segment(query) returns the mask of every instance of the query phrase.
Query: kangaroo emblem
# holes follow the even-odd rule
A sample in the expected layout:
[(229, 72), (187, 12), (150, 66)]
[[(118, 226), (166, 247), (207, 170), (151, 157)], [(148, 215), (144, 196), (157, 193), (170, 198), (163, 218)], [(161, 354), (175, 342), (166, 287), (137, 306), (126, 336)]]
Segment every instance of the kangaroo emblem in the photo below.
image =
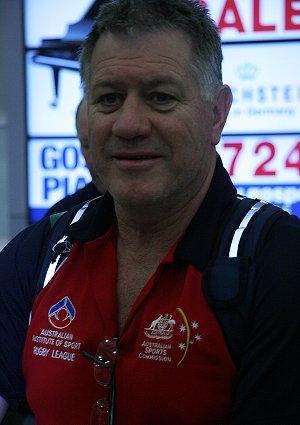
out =
[(172, 315), (166, 314), (165, 315), (161, 314), (154, 320), (153, 320), (148, 328), (145, 328), (145, 335), (149, 337), (149, 338), (160, 339), (170, 339), (173, 335), (173, 329), (176, 322), (173, 318), (172, 320)]

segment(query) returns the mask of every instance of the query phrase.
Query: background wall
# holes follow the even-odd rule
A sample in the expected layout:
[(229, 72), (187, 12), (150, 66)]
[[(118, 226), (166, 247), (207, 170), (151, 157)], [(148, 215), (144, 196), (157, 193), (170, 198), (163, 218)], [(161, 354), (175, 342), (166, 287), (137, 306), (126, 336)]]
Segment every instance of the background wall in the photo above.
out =
[(0, 0), (0, 40), (1, 46), (0, 50), (1, 86), (1, 103), (0, 107), (2, 112), (1, 141), (0, 147), (1, 151), (0, 206), (0, 235), (5, 239), (9, 239), (27, 225), (27, 198), (26, 165), (25, 109), (24, 82), (23, 47), (22, 4), (22, 0)]
[[(4, 91), (4, 57), (3, 53), (4, 45), (4, 35), (2, 30), (0, 34), (0, 249), (6, 242), (9, 236), (8, 225), (8, 195), (7, 190), (8, 186), (7, 175), (6, 144), (7, 140), (6, 135), (6, 116), (5, 112)], [(0, 28), (3, 28), (4, 8), (4, 4), (0, 0)]]

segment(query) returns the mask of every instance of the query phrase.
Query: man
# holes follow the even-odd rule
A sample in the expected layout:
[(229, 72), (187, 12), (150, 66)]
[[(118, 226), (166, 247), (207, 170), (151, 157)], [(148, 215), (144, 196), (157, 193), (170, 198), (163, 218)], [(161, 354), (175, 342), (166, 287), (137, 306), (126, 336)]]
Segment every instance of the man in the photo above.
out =
[[(3, 402), (15, 407), (26, 385), (28, 399), (39, 425), (66, 424), (231, 425), (291, 425), (299, 423), (299, 346), (295, 342), (299, 335), (299, 219), (286, 214), (274, 224), (256, 261), (255, 274), (255, 293), (245, 348), (238, 368), (233, 362), (219, 322), (202, 293), (202, 274), (210, 260), (221, 221), (236, 198), (236, 191), (215, 151), (232, 101), (231, 89), (222, 83), (221, 66), (222, 55), (219, 34), (206, 9), (188, 0), (120, 0), (106, 3), (101, 9), (94, 27), (84, 45), (81, 56), (81, 73), (88, 105), (90, 149), (94, 167), (108, 191), (101, 200), (93, 201), (78, 220), (66, 229), (65, 234), (73, 246), (66, 260), (34, 300), (29, 328), (26, 323), (32, 303), (32, 283), (37, 273), (40, 251), (50, 226), (44, 221), (25, 231), (5, 249), (0, 258), (2, 302), (0, 316), (5, 326), (0, 383)], [(20, 360), (23, 354), (24, 382), (22, 378)]]
[(94, 198), (105, 192), (105, 189), (100, 179), (94, 171), (89, 149), (88, 138), (88, 127), (87, 104), (85, 99), (82, 99), (79, 104), (76, 111), (76, 125), (77, 135), (80, 142), (81, 151), (86, 162), (86, 165), (91, 173), (92, 181), (85, 186), (74, 193), (67, 196), (56, 203), (47, 211), (47, 215), (49, 215), (67, 210), (76, 205)]

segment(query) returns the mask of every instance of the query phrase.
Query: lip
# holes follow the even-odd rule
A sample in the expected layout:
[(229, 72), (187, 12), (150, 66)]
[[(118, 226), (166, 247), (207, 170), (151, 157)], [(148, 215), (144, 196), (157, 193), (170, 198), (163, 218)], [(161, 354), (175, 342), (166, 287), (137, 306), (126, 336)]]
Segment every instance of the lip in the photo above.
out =
[(154, 153), (148, 152), (134, 152), (126, 153), (128, 152), (124, 152), (120, 153), (116, 153), (112, 155), (113, 158), (120, 161), (145, 161), (157, 159), (161, 157), (160, 155)]
[(119, 152), (112, 155), (113, 159), (117, 161), (130, 163), (133, 162), (139, 162), (143, 163), (144, 162), (153, 161), (158, 159), (162, 156), (151, 152)]
[(113, 160), (117, 163), (122, 167), (131, 168), (135, 168), (149, 166), (154, 165), (161, 157), (162, 156), (154, 153), (146, 152), (134, 152), (126, 153), (128, 152), (123, 152), (121, 153), (117, 153), (112, 155)]

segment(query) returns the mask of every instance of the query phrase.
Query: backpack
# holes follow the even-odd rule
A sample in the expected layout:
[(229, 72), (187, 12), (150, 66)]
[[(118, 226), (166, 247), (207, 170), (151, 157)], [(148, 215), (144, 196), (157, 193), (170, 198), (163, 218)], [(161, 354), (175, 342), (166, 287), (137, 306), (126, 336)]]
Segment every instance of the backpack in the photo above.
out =
[[(238, 195), (230, 207), (225, 213), (218, 233), (211, 258), (203, 273), (203, 293), (208, 303), (212, 308), (220, 325), (231, 356), (237, 368), (239, 367), (251, 325), (251, 310), (254, 288), (255, 259), (263, 247), (265, 238), (270, 228), (278, 218), (287, 213), (281, 208), (261, 200), (244, 197)], [(86, 202), (80, 209), (55, 214), (49, 217), (52, 229), (50, 237), (46, 243), (40, 266), (36, 288), (36, 295), (48, 282), (64, 261), (72, 248), (72, 244), (64, 234), (65, 228), (80, 219), (90, 202)]]
[(287, 212), (279, 207), (261, 200), (244, 197), (238, 195), (233, 204), (226, 213), (220, 227), (212, 256), (203, 273), (203, 293), (208, 303), (212, 308), (220, 325), (231, 356), (237, 368), (239, 367), (247, 341), (251, 325), (252, 304), (255, 288), (254, 282), (255, 270), (255, 260), (263, 248), (266, 236), (273, 224)]

